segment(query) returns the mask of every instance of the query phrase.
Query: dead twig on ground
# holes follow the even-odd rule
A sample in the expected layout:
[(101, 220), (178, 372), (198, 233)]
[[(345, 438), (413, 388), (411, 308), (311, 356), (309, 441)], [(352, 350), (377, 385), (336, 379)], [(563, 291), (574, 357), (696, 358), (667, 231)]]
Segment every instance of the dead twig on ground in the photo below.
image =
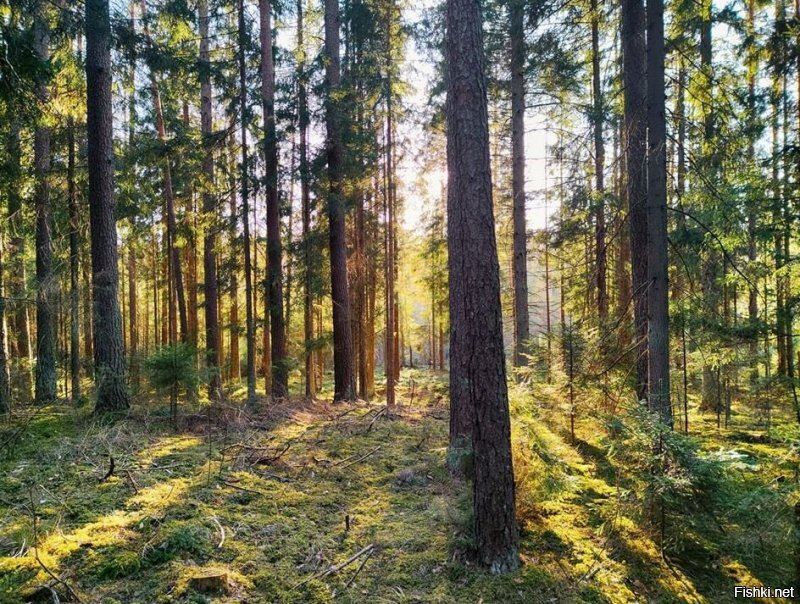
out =
[(282, 449), (281, 448), (278, 452), (277, 449), (272, 449), (273, 451), (277, 451), (277, 453), (270, 457), (261, 457), (254, 460), (249, 465), (270, 465), (281, 458), (289, 449), (292, 445), (292, 441), (287, 441)]
[(130, 470), (126, 469), (124, 471), (128, 479), (129, 483), (132, 488), (134, 492), (134, 494), (138, 494), (139, 492), (138, 486)]
[(374, 417), (369, 423), (365, 432), (368, 433), (370, 432), (373, 426), (378, 419), (387, 412), (388, 408), (389, 407), (383, 407)]
[(366, 555), (359, 566), (355, 572), (347, 582), (344, 588), (346, 591), (351, 586), (366, 564), (369, 559), (371, 558), (375, 551), (374, 545)]
[(332, 565), (320, 575), (320, 578), (324, 578), (337, 573), (357, 560), (363, 555), (372, 552), (375, 547), (374, 543), (363, 548), (349, 558), (344, 562), (337, 565)]
[[(336, 463), (332, 464), (332, 468), (337, 466), (343, 469), (349, 467), (363, 460), (372, 455), (382, 448), (379, 445), (367, 453), (355, 459), (352, 460), (353, 455), (347, 458)], [(344, 463), (351, 459), (348, 463)]]
[(292, 592), (296, 589), (315, 578), (325, 578), (337, 573), (357, 560), (362, 556), (369, 553), (370, 555), (374, 550), (376, 544), (372, 543), (357, 552), (343, 562), (337, 565), (332, 565), (327, 569), (321, 573), (312, 574), (304, 579), (293, 587)]

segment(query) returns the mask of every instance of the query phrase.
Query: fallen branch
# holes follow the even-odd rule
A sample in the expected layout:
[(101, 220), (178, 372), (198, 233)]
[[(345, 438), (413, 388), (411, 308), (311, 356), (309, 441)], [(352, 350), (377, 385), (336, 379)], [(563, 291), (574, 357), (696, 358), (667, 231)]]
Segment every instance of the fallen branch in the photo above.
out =
[(131, 471), (126, 469), (127, 470), (124, 470), (129, 481), (130, 486), (131, 486), (134, 491), (134, 494), (138, 494), (139, 492), (138, 486), (132, 475)]
[(363, 548), (358, 552), (354, 554), (344, 562), (330, 567), (320, 575), (320, 578), (324, 578), (337, 573), (354, 562), (363, 555), (369, 552), (370, 554), (376, 545), (373, 543)]
[(354, 574), (351, 577), (346, 584), (344, 589), (346, 590), (350, 587), (362, 570), (375, 551), (373, 546), (368, 553), (364, 558)]
[[(288, 451), (292, 444), (292, 441), (288, 441), (283, 448), (271, 457), (266, 457), (258, 458), (251, 462), (251, 465), (270, 465), (281, 458)], [(273, 448), (273, 451), (278, 450)]]
[(375, 423), (381, 416), (387, 412), (388, 408), (389, 407), (385, 407), (379, 411), (374, 417), (369, 424), (365, 432), (368, 433), (370, 432), (372, 428)]
[(376, 452), (381, 449), (381, 446), (377, 446), (372, 450), (358, 458), (352, 460), (347, 463), (343, 462), (345, 462), (353, 457), (352, 456), (333, 464), (334, 467), (339, 465), (345, 463), (339, 467), (343, 469), (351, 466), (363, 460), (372, 455)]
[(328, 569), (321, 573), (313, 574), (307, 577), (293, 587), (292, 590), (293, 591), (308, 582), (315, 578), (324, 578), (335, 574), (348, 566), (365, 554), (370, 552), (370, 556), (375, 547), (374, 543), (365, 547), (353, 555), (344, 562), (337, 565), (331, 565)]

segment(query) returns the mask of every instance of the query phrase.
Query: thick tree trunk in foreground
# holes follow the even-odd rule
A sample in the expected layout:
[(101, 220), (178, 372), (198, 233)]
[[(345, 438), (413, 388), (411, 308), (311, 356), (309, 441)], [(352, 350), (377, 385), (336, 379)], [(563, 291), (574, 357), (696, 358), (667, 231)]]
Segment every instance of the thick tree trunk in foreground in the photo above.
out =
[(350, 327), (350, 306), (348, 288), (344, 198), (342, 188), (344, 151), (342, 133), (343, 124), (341, 102), (338, 97), (340, 84), (339, 6), (337, 0), (325, 0), (324, 7), (325, 50), (326, 60), (325, 80), (327, 91), (325, 102), (326, 125), (327, 133), (326, 149), (328, 168), (329, 188), (327, 204), (328, 208), (332, 300), (333, 304), (334, 372), (334, 400), (351, 400), (355, 398), (355, 382), (352, 334)]
[(480, 6), (478, 0), (448, 0), (446, 45), (449, 69), (447, 100), (448, 213), (449, 285), (451, 334), (451, 445), (457, 447), (463, 438), (471, 436), (474, 458), (473, 500), (475, 529), (480, 562), (496, 573), (517, 569), (519, 536), (515, 513), (515, 500), (510, 438), (510, 425), (502, 328), (499, 273), (492, 201), (487, 104)]
[(647, 55), (648, 189), (648, 209), (647, 213), (648, 233), (648, 364), (649, 406), (651, 411), (659, 414), (662, 422), (671, 428), (673, 421), (670, 398), (669, 345), (668, 264), (666, 170), (666, 127), (664, 77), (664, 65), (665, 57), (663, 0), (648, 0), (647, 7), (648, 34)]
[(208, 371), (208, 390), (209, 398), (215, 401), (221, 398), (220, 362), (218, 289), (216, 247), (217, 229), (215, 196), (209, 191), (214, 182), (214, 157), (209, 138), (213, 132), (212, 109), (212, 93), (210, 67), (208, 0), (200, 0), (199, 5), (200, 38), (200, 53), (201, 133), (203, 137), (204, 151), (202, 162), (202, 169), (205, 180), (205, 189), (202, 196), (203, 223), (205, 228), (203, 243), (204, 293), (206, 352), (205, 358)]
[(95, 378), (97, 386), (96, 411), (120, 410), (129, 407), (129, 397), (125, 381), (125, 365), (121, 317), (118, 296), (118, 260), (116, 223), (114, 215), (113, 156), (113, 127), (112, 114), (109, 5), (107, 0), (86, 0), (86, 50), (89, 195), (92, 261)]
[(527, 242), (525, 179), (525, 150), (524, 146), (525, 128), (524, 116), (525, 110), (525, 89), (524, 78), (525, 56), (524, 29), (523, 25), (524, 11), (522, 0), (513, 0), (510, 9), (510, 47), (512, 155), (513, 230), (513, 262), (514, 322), (514, 366), (527, 366), (526, 345), (530, 337), (530, 326), (528, 304)]
[(264, 109), (264, 125), (265, 137), (264, 148), (266, 168), (267, 226), (268, 290), (271, 350), (272, 394), (274, 398), (285, 398), (288, 394), (288, 369), (286, 355), (286, 335), (283, 296), (283, 259), (280, 228), (280, 202), (278, 190), (278, 153), (274, 105), (275, 89), (275, 76), (273, 56), (273, 43), (270, 0), (259, 0), (260, 19), (262, 94)]
[(645, 12), (642, 0), (622, 0), (621, 32), (623, 57), (624, 106), (625, 162), (627, 174), (626, 195), (628, 203), (632, 275), (636, 354), (637, 395), (640, 400), (646, 398), (648, 369), (647, 356), (647, 219), (646, 208), (647, 199), (646, 142), (646, 59)]

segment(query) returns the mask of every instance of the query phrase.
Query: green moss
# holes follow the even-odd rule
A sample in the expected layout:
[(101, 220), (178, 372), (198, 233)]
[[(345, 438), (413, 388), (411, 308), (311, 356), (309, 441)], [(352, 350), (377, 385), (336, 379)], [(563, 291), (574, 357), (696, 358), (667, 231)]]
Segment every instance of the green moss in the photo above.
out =
[[(272, 428), (212, 434), (209, 478), (209, 443), (196, 433), (176, 434), (164, 422), (95, 422), (83, 411), (40, 411), (29, 433), (0, 467), (0, 543), (10, 543), (4, 554), (31, 542), (30, 518), (25, 509), (31, 483), (47, 487), (36, 493), (40, 550), (53, 572), (74, 578), (86, 601), (139, 603), (209, 601), (188, 587), (188, 578), (204, 567), (224, 567), (237, 585), (222, 601), (248, 601), (273, 604), (296, 602), (360, 602), (501, 603), (675, 601), (721, 601), (734, 579), (740, 583), (785, 584), (791, 570), (791, 506), (796, 498), (789, 441), (763, 439), (760, 429), (747, 427), (747, 411), (735, 416), (736, 431), (716, 431), (715, 422), (691, 418), (702, 452), (744, 451), (749, 461), (725, 473), (707, 505), (726, 526), (722, 536), (707, 511), (687, 509), (671, 526), (670, 567), (662, 560), (656, 538), (643, 527), (639, 493), (643, 477), (620, 456), (611, 455), (626, 427), (621, 419), (615, 430), (598, 430), (602, 417), (579, 417), (575, 446), (566, 432), (559, 386), (535, 383), (511, 387), (514, 453), (523, 568), (509, 575), (493, 576), (474, 566), (470, 484), (447, 470), (448, 428), (442, 399), (447, 387), (447, 376), (416, 371), (414, 408), (402, 408), (400, 417), (380, 419), (367, 431), (377, 407), (336, 408), (298, 404), (298, 411), (265, 420)], [(29, 554), (20, 558), (0, 558), (0, 603), (17, 602), (47, 579)], [(239, 441), (254, 447), (280, 447), (291, 440), (292, 446), (277, 463), (250, 465), (247, 452), (222, 448)], [(377, 548), (348, 588), (362, 559), (325, 578), (320, 575), (371, 542)], [(99, 484), (109, 450), (137, 483), (133, 486), (124, 471)], [(405, 372), (398, 396), (407, 401), (410, 384)], [(381, 446), (377, 452), (347, 467), (343, 465)], [(775, 518), (775, 526), (758, 524), (761, 517)], [(593, 406), (597, 393), (589, 392), (586, 405)]]
[(192, 556), (204, 561), (211, 555), (211, 531), (206, 527), (197, 523), (177, 521), (170, 524), (161, 530), (162, 538), (159, 543), (145, 552), (144, 559), (148, 564), (155, 565), (164, 563), (178, 557), (185, 557)]
[(21, 593), (24, 587), (30, 583), (38, 574), (39, 568), (35, 561), (29, 558), (0, 558), (0, 603), (5, 604), (18, 604), (21, 600)]
[(116, 547), (104, 548), (92, 553), (92, 558), (96, 560), (88, 569), (95, 578), (99, 580), (112, 580), (127, 577), (139, 571), (141, 567), (142, 563), (138, 553), (126, 550), (122, 550)]

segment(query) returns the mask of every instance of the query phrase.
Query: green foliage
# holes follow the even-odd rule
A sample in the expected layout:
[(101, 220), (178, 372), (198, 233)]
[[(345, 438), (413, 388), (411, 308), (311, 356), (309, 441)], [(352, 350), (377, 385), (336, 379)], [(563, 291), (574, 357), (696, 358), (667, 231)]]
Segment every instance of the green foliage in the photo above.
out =
[(192, 391), (197, 387), (199, 378), (196, 366), (196, 352), (191, 346), (182, 343), (161, 348), (145, 361), (145, 365), (151, 384), (158, 389), (167, 389), (179, 387)]
[(644, 482), (645, 489), (642, 493), (646, 501), (660, 501), (670, 508), (677, 510), (685, 510), (687, 505), (693, 507), (709, 497), (720, 484), (722, 468), (712, 457), (701, 455), (697, 440), (666, 428), (656, 415), (651, 413), (642, 405), (633, 405), (625, 415), (612, 418), (609, 422), (609, 431), (615, 435), (610, 441), (610, 457), (622, 464)]
[(170, 396), (170, 409), (173, 422), (175, 422), (177, 414), (177, 396), (179, 388), (184, 388), (191, 396), (195, 396), (199, 382), (199, 376), (196, 365), (196, 352), (191, 346), (182, 343), (161, 348), (145, 361), (145, 368), (151, 383), (156, 389), (169, 390)]

